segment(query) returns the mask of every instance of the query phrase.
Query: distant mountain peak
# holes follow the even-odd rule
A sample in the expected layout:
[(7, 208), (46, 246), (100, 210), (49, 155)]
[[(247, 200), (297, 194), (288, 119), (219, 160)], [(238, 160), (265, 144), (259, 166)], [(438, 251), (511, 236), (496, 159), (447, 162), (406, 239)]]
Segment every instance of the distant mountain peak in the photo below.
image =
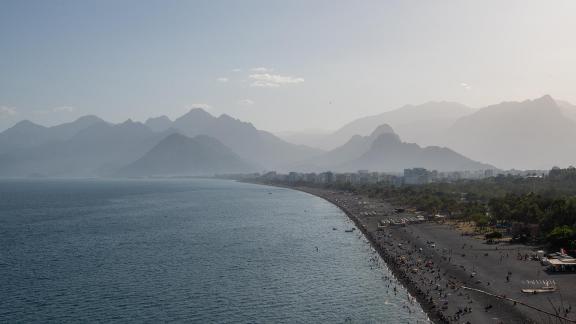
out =
[(427, 147), (420, 147), (418, 144), (402, 142), (398, 135), (393, 133), (384, 133), (376, 138), (367, 152), (358, 158), (343, 165), (343, 169), (353, 170), (354, 169), (366, 169), (378, 171), (391, 171), (398, 172), (405, 168), (416, 167), (423, 167), (432, 170), (446, 171), (479, 170), (494, 167), (477, 162), (463, 156), (447, 148), (431, 146)]
[(103, 122), (104, 120), (94, 115), (85, 115), (76, 119), (74, 122), (91, 122), (89, 123), (96, 122)]
[(528, 99), (521, 101), (504, 101), (498, 104), (491, 105), (483, 108), (477, 111), (481, 111), (487, 109), (493, 108), (494, 107), (501, 108), (501, 106), (508, 106), (512, 105), (528, 107), (555, 107), (559, 106), (555, 99), (550, 95), (547, 94), (540, 97), (533, 99)]
[(376, 137), (372, 143), (372, 148), (387, 146), (402, 143), (401, 139), (400, 138), (397, 134), (393, 133), (382, 133)]
[(484, 161), (505, 168), (545, 169), (557, 164), (569, 165), (574, 163), (575, 156), (573, 149), (573, 139), (576, 135), (576, 125), (572, 119), (572, 112), (564, 107), (549, 95), (546, 95), (530, 100), (504, 102), (479, 109), (474, 113), (455, 122), (446, 134), (445, 145), (474, 159)]
[(199, 107), (193, 107), (184, 115), (187, 116), (199, 116), (210, 117), (214, 117), (213, 115), (208, 112), (204, 109)]
[(27, 120), (22, 120), (14, 125), (12, 128), (45, 128), (44, 126), (31, 122), (33, 121)]
[(401, 134), (401, 136), (411, 142), (417, 142), (421, 144), (433, 144), (441, 135), (444, 130), (462, 116), (468, 115), (473, 112), (473, 109), (457, 102), (441, 101), (432, 101), (416, 105), (411, 104), (405, 105), (395, 109), (386, 111), (379, 114), (360, 118), (348, 123), (336, 131), (326, 137), (323, 147), (328, 148), (338, 147), (336, 144), (345, 143), (351, 136), (356, 134), (364, 136), (368, 136), (376, 127), (383, 124), (390, 125), (395, 133)]
[(249, 125), (251, 129), (255, 127), (249, 122), (246, 122), (239, 119), (233, 117), (227, 114), (222, 114), (216, 119), (218, 120), (226, 122), (244, 125)]
[(28, 134), (35, 134), (34, 136), (41, 138), (45, 131), (49, 129), (44, 126), (34, 123), (28, 120), (22, 120), (11, 127), (7, 129), (3, 132), (1, 134), (16, 136), (20, 136)]
[(217, 118), (222, 119), (237, 120), (239, 119), (234, 118), (227, 114), (222, 114)]
[(148, 132), (152, 133), (152, 130), (147, 126), (140, 122), (134, 121), (131, 119), (129, 119), (124, 122), (120, 124), (114, 125), (113, 124), (113, 128), (120, 130), (120, 129), (129, 130), (136, 130), (141, 132), (148, 133)]
[(160, 132), (165, 131), (171, 128), (172, 127), (172, 123), (171, 119), (164, 115), (161, 116), (149, 118), (145, 121), (145, 125), (157, 132)]
[(181, 116), (174, 121), (174, 123), (177, 127), (180, 124), (187, 124), (192, 123), (201, 125), (216, 118), (202, 108), (192, 108), (185, 114)]
[(555, 100), (549, 95), (547, 94), (539, 98), (532, 100), (535, 103), (541, 104), (547, 106), (557, 106), (557, 104)]
[(120, 170), (119, 174), (132, 176), (171, 175), (212, 175), (216, 173), (239, 172), (247, 172), (256, 170), (256, 167), (244, 161), (230, 149), (215, 138), (203, 135), (199, 135), (192, 138), (186, 136), (178, 133), (174, 133), (167, 136), (151, 149), (142, 157)]
[(391, 133), (395, 133), (392, 127), (387, 124), (381, 124), (383, 125), (379, 125), (370, 135), (370, 137), (374, 138), (377, 137), (382, 134)]

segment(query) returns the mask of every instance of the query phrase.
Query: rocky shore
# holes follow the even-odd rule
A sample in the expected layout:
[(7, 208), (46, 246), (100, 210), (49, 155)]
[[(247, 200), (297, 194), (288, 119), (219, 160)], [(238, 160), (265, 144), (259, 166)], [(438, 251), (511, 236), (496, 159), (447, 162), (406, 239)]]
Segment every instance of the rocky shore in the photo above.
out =
[[(323, 198), (336, 205), (347, 214), (384, 260), (397, 278), (417, 300), (434, 323), (576, 323), (576, 312), (572, 313), (572, 305), (576, 305), (576, 274), (549, 275), (538, 262), (527, 258), (535, 252), (530, 247), (510, 244), (496, 246), (488, 245), (482, 240), (464, 235), (448, 225), (431, 222), (412, 223), (405, 226), (398, 225), (378, 226), (382, 217), (391, 220), (414, 219), (414, 215), (392, 206), (386, 202), (359, 196), (347, 192), (305, 187), (290, 187)], [(556, 293), (532, 295), (522, 293), (520, 289), (554, 284), (559, 289)], [(503, 300), (502, 297), (516, 299), (519, 303)], [(536, 306), (540, 311), (527, 307), (523, 303)], [(544, 312), (568, 319), (562, 320)], [(477, 289), (483, 293), (466, 288)]]

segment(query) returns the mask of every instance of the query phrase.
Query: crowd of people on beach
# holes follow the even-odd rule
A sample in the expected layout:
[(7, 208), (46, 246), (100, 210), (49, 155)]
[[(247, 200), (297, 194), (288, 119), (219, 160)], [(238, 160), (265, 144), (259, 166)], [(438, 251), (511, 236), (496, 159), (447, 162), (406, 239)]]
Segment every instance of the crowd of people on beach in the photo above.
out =
[[(400, 282), (407, 290), (406, 304), (401, 306), (405, 308), (416, 302), (427, 312), (431, 321), (438, 323), (460, 323), (465, 324), (490, 322), (495, 323), (537, 323), (542, 321), (531, 320), (518, 310), (516, 303), (506, 302), (498, 298), (483, 296), (468, 289), (489, 290), (498, 282), (515, 287), (521, 279), (511, 271), (521, 264), (516, 263), (530, 262), (535, 263), (532, 255), (523, 250), (515, 250), (511, 248), (501, 248), (497, 246), (481, 245), (472, 238), (461, 236), (454, 231), (452, 242), (461, 242), (451, 245), (438, 246), (433, 242), (424, 240), (412, 231), (410, 223), (400, 226), (381, 226), (374, 215), (385, 215), (389, 218), (406, 216), (394, 214), (397, 208), (390, 207), (373, 212), (382, 204), (357, 195), (343, 192), (333, 192), (326, 190), (309, 191), (332, 202), (341, 208), (349, 216), (385, 262), (396, 278), (382, 278), (389, 281), (394, 293), (398, 293), (396, 282)], [(514, 267), (502, 272), (500, 279), (490, 277), (496, 272), (491, 269), (486, 277), (486, 269), (482, 270), (483, 275), (477, 275), (476, 265), (485, 264), (488, 259), (505, 269), (513, 263)], [(499, 284), (494, 288), (498, 291), (504, 288)], [(540, 276), (541, 269), (534, 274)]]
[(375, 238), (385, 260), (390, 267), (395, 269), (400, 280), (408, 287), (412, 288), (413, 292), (417, 296), (424, 302), (424, 307), (431, 309), (441, 322), (450, 323), (454, 321), (458, 321), (463, 317), (472, 312), (472, 308), (468, 306), (457, 307), (457, 310), (452, 314), (448, 313), (449, 306), (448, 293), (460, 295), (468, 303), (472, 303), (470, 296), (461, 291), (461, 282), (454, 278), (446, 277), (435, 263), (427, 257), (422, 249), (413, 247), (409, 242), (398, 243), (397, 239), (392, 237), (392, 235), (381, 230)]
[[(340, 200), (335, 202), (349, 214), (378, 252), (397, 278), (383, 278), (392, 282), (400, 281), (408, 289), (407, 300), (413, 303), (418, 300), (434, 322), (445, 323), (458, 323), (463, 318), (472, 313), (473, 309), (471, 305), (474, 301), (467, 292), (462, 291), (461, 286), (465, 283), (442, 272), (441, 268), (428, 256), (423, 248), (417, 248), (412, 242), (403, 240), (398, 237), (394, 237), (390, 230), (367, 231), (365, 225), (356, 217), (360, 213), (356, 210), (366, 205), (349, 198), (347, 204)], [(458, 296), (462, 302), (451, 307), (448, 294)], [(449, 260), (453, 250), (444, 251), (446, 260)], [(493, 306), (489, 305), (484, 311), (489, 311)], [(398, 288), (393, 287), (395, 295)], [(329, 199), (335, 197), (325, 197)]]

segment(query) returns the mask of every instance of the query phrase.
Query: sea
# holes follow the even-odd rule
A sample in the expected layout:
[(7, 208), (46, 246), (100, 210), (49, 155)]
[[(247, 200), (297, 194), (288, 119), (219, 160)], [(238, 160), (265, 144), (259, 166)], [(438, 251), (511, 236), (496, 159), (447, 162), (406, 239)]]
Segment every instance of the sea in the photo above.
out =
[(0, 180), (0, 323), (166, 323), (428, 323), (427, 316), (395, 278), (359, 231), (345, 232), (355, 226), (341, 210), (323, 199), (294, 190), (215, 179), (28, 179), (24, 180)]

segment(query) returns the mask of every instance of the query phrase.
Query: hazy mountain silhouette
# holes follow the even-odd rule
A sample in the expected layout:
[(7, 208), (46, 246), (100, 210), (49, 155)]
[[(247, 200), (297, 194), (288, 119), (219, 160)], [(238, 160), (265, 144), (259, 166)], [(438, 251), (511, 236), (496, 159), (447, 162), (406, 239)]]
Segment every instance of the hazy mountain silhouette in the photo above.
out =
[(320, 150), (300, 145), (294, 145), (283, 140), (270, 133), (256, 129), (252, 124), (235, 119), (225, 114), (218, 117), (213, 116), (204, 110), (196, 107), (177, 119), (172, 123), (172, 127), (177, 130), (190, 137), (198, 135), (207, 135), (216, 138), (235, 152), (244, 159), (271, 169), (282, 169), (286, 166), (298, 161), (304, 160), (320, 154)]
[[(175, 129), (184, 130), (191, 136), (199, 135), (203, 130), (211, 126), (216, 123), (214, 121), (215, 117), (201, 108), (193, 108), (188, 112), (175, 120), (172, 125)], [(195, 131), (197, 134), (192, 135)]]
[[(117, 125), (108, 123), (95, 116), (84, 116), (72, 122), (50, 127), (41, 126), (25, 120), (0, 133), (0, 176), (25, 176), (31, 174), (43, 174), (49, 176), (89, 176), (110, 174), (142, 157), (164, 138), (175, 132), (191, 137), (204, 135), (215, 138), (246, 163), (280, 171), (291, 169), (320, 171), (330, 169), (337, 171), (363, 169), (383, 171), (398, 171), (407, 167), (423, 167), (441, 170), (466, 170), (483, 169), (491, 167), (474, 161), (482, 161), (500, 168), (545, 169), (555, 165), (564, 166), (576, 164), (576, 152), (573, 140), (576, 136), (576, 106), (545, 96), (539, 99), (520, 102), (507, 102), (483, 108), (458, 119), (450, 126), (445, 126), (450, 120), (467, 113), (470, 109), (458, 104), (445, 102), (429, 103), (417, 106), (405, 106), (397, 110), (353, 121), (330, 136), (332, 140), (351, 134), (342, 144), (327, 152), (289, 143), (269, 133), (256, 129), (252, 124), (224, 115), (216, 117), (201, 109), (193, 109), (174, 121), (164, 116), (148, 119), (147, 125), (129, 120)], [(435, 141), (454, 150), (432, 146), (428, 147), (402, 142), (391, 127), (382, 123), (372, 127), (380, 119), (392, 120), (416, 137), (427, 135)]]
[(154, 118), (150, 118), (146, 120), (145, 125), (147, 126), (154, 131), (159, 132), (165, 131), (172, 127), (172, 122), (168, 117), (163, 115), (163, 116), (156, 117)]
[(416, 144), (402, 142), (399, 137), (389, 125), (380, 125), (368, 136), (354, 135), (347, 143), (316, 158), (299, 165), (295, 168), (306, 171), (314, 171), (327, 170), (352, 172), (363, 169), (386, 172), (399, 172), (406, 168), (421, 167), (433, 170), (444, 171), (479, 170), (494, 168), (492, 166), (471, 160), (447, 148), (432, 146), (423, 148)]
[(401, 141), (398, 135), (391, 133), (385, 133), (378, 136), (373, 142), (369, 150), (358, 158), (341, 166), (339, 169), (348, 170), (355, 170), (364, 169), (385, 172), (400, 172), (406, 168), (422, 167), (430, 170), (447, 171), (480, 170), (491, 169), (495, 168), (489, 165), (474, 161), (447, 148), (435, 146), (423, 147), (413, 143), (406, 143)]
[(345, 125), (333, 133), (325, 135), (319, 134), (315, 134), (308, 136), (304, 134), (297, 135), (293, 134), (286, 138), (300, 144), (306, 144), (325, 149), (332, 149), (341, 145), (350, 139), (354, 135), (366, 136), (379, 125), (387, 124), (392, 127), (408, 141), (418, 143), (422, 145), (427, 145), (439, 143), (440, 135), (459, 118), (474, 112), (471, 108), (458, 103), (441, 101), (443, 102), (430, 102), (418, 105), (406, 105), (397, 109), (376, 115), (364, 117), (353, 121)]
[(502, 168), (547, 169), (555, 165), (566, 166), (576, 163), (576, 154), (574, 140), (576, 136), (576, 123), (570, 119), (552, 97), (547, 95), (538, 99), (519, 102), (506, 102), (486, 107), (468, 116), (460, 118), (447, 132), (445, 142), (448, 146), (474, 159), (485, 161)]
[(369, 150), (374, 140), (382, 134), (389, 133), (394, 134), (394, 130), (388, 125), (384, 124), (379, 126), (368, 136), (353, 135), (345, 144), (323, 154), (317, 157), (296, 165), (297, 168), (302, 168), (312, 170), (323, 170), (333, 168), (341, 165), (351, 160), (360, 156)]
[(48, 142), (31, 148), (0, 154), (0, 176), (10, 177), (19, 176), (26, 176), (32, 174), (40, 174), (48, 176), (92, 176), (109, 174), (118, 168), (139, 158), (159, 141), (166, 136), (166, 133), (155, 133), (143, 124), (129, 121), (116, 125), (104, 123), (97, 123), (79, 132), (68, 140)]
[(201, 109), (194, 109), (172, 123), (166, 116), (147, 120), (149, 126), (129, 120), (117, 125), (107, 123), (94, 116), (86, 116), (73, 122), (51, 127), (40, 126), (28, 121), (23, 121), (0, 134), (0, 176), (24, 176), (32, 174), (40, 174), (48, 176), (89, 176), (113, 174), (117, 170), (141, 157), (166, 136), (177, 131), (192, 137), (199, 135), (207, 135), (217, 139), (246, 161), (270, 169), (279, 169), (290, 162), (309, 158), (320, 151), (288, 143), (269, 133), (258, 130), (251, 124), (243, 122), (226, 115), (217, 118)]
[(258, 168), (243, 160), (231, 150), (216, 139), (203, 135), (197, 135), (193, 139), (180, 134), (176, 133), (167, 136), (142, 157), (134, 162), (123, 168), (117, 174), (127, 176), (183, 176), (212, 175), (220, 173), (243, 173), (256, 171)]
[(47, 128), (33, 123), (27, 120), (22, 121), (17, 123), (17, 124), (1, 133), (0, 134), (0, 152), (8, 152), (17, 149), (35, 146), (42, 143), (45, 139), (44, 135), (47, 133)]
[(66, 140), (71, 138), (82, 130), (96, 124), (106, 124), (103, 120), (95, 116), (83, 116), (72, 122), (62, 124), (57, 126), (47, 127), (39, 125), (27, 120), (23, 120), (0, 134), (0, 153), (11, 152), (9, 151), (34, 147), (49, 142)]

